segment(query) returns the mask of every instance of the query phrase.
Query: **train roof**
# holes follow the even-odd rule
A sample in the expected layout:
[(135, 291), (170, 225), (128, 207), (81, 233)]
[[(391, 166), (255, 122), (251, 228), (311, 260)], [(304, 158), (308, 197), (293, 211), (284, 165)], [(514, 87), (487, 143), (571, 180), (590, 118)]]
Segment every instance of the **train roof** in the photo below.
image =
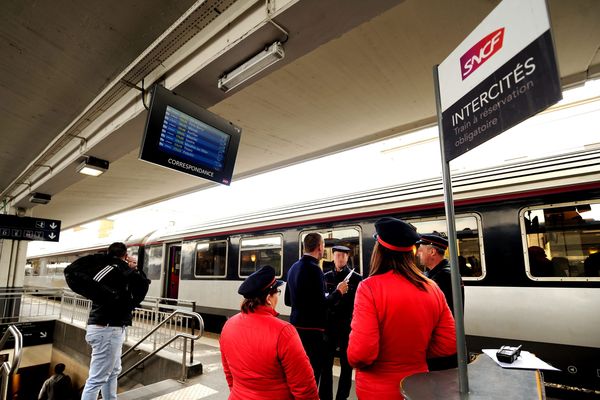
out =
[[(426, 204), (430, 207), (443, 205), (443, 183), (440, 177), (347, 194), (239, 215), (194, 224), (178, 229), (157, 230), (149, 239), (150, 242), (167, 240), (184, 237), (195, 237), (249, 229), (264, 226), (276, 226), (283, 223), (290, 224), (325, 218), (333, 219), (351, 214), (375, 213), (393, 208), (405, 209)], [(514, 162), (503, 166), (458, 173), (452, 177), (455, 203), (470, 199), (490, 200), (502, 195), (528, 193), (534, 191), (600, 181), (600, 149), (593, 149), (520, 162)]]

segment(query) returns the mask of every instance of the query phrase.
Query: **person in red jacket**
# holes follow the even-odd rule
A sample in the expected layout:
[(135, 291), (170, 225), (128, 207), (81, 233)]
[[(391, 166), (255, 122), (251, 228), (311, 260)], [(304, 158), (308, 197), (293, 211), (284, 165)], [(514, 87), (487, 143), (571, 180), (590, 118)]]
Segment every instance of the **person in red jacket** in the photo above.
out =
[(443, 293), (435, 283), (424, 276), (415, 264), (416, 244), (420, 237), (412, 226), (398, 219), (385, 217), (375, 223), (377, 241), (371, 257), (369, 277), (361, 282), (357, 290), (347, 355), (350, 365), (356, 368), (355, 387), (360, 400), (403, 399), (400, 390), (400, 382), (405, 376), (428, 371), (426, 358), (448, 356), (456, 353), (455, 323)]
[(241, 312), (228, 320), (223, 327), (220, 339), (221, 356), (224, 371), (230, 390), (229, 400), (277, 400), (298, 399), (319, 400), (318, 393), (311, 365), (294, 326), (277, 318), (278, 314), (275, 310), (283, 281), (276, 280), (274, 268), (268, 266), (264, 266), (251, 275), (243, 282), (238, 291), (244, 298), (241, 307)]

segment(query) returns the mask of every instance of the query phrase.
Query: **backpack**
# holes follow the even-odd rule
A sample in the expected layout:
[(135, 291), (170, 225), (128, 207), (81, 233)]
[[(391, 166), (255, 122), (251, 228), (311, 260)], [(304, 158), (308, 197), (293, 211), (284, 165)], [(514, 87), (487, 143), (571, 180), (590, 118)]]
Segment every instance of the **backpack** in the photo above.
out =
[(114, 287), (115, 280), (119, 280), (123, 275), (118, 265), (113, 258), (102, 254), (95, 254), (82, 257), (78, 259), (66, 267), (64, 271), (65, 280), (70, 289), (76, 293), (91, 300), (96, 303), (103, 304), (114, 302), (119, 298), (119, 292), (118, 288)]

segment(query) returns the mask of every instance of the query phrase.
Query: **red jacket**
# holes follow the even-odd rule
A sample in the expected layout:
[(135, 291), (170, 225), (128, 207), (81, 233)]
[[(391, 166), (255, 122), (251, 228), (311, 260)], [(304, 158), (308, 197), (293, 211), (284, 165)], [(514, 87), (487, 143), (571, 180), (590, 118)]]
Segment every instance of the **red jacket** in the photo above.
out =
[(231, 392), (228, 399), (259, 400), (305, 399), (318, 400), (318, 393), (313, 371), (296, 330), (291, 324), (276, 318), (277, 314), (271, 307), (261, 306), (252, 313), (240, 313), (229, 319), (224, 326), (220, 338), (221, 357), (226, 378)]
[(402, 399), (400, 392), (400, 382), (406, 376), (421, 372), (428, 372), (426, 358), (431, 357), (448, 356), (456, 353), (455, 324), (443, 294), (432, 280), (426, 291), (420, 290), (399, 274), (390, 272), (370, 277), (362, 281), (357, 290), (348, 350), (347, 352), (349, 363), (356, 368), (356, 389), (359, 399)]

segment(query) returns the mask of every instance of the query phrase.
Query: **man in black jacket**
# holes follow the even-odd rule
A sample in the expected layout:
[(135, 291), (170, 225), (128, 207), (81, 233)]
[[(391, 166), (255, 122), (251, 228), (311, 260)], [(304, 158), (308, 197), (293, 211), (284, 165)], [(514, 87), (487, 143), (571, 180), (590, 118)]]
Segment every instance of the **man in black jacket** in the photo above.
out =
[[(427, 269), (425, 273), (427, 277), (433, 280), (440, 288), (444, 294), (447, 303), (454, 316), (454, 311), (452, 294), (451, 269), (449, 262), (444, 258), (445, 252), (448, 247), (448, 240), (445, 234), (434, 231), (433, 233), (421, 235), (420, 239), (417, 243), (419, 246), (417, 252), (417, 257), (420, 265)], [(430, 371), (453, 368), (457, 366), (457, 360), (456, 356), (445, 357), (426, 360)], [(461, 281), (461, 293), (464, 307), (464, 289), (462, 289), (462, 279)]]
[(326, 319), (326, 312), (328, 305), (337, 302), (348, 290), (347, 282), (341, 282), (330, 295), (325, 295), (323, 273), (319, 264), (323, 256), (325, 246), (323, 238), (319, 233), (308, 233), (304, 239), (304, 254), (289, 270), (287, 276), (287, 284), (285, 292), (285, 304), (291, 307), (290, 323), (295, 326), (297, 330), (314, 372), (317, 385), (319, 384), (324, 354), (324, 334)]
[(336, 349), (339, 348), (340, 365), (341, 369), (337, 391), (336, 400), (346, 400), (350, 393), (352, 382), (352, 368), (347, 361), (347, 353), (352, 315), (354, 307), (354, 299), (358, 285), (363, 278), (348, 266), (349, 254), (351, 249), (345, 246), (339, 245), (332, 247), (334, 268), (323, 275), (327, 293), (334, 292), (339, 284), (345, 280), (348, 284), (348, 293), (328, 308), (325, 336), (325, 354), (319, 391), (320, 400), (333, 400), (333, 383), (332, 370)]
[(82, 395), (82, 400), (96, 400), (100, 391), (104, 400), (117, 400), (117, 378), (121, 370), (121, 359), (122, 347), (125, 337), (125, 328), (132, 324), (132, 312), (143, 300), (149, 288), (149, 281), (141, 270), (137, 270), (137, 264), (135, 259), (128, 257), (126, 244), (118, 242), (110, 245), (103, 264), (106, 266), (94, 275), (93, 280), (107, 288), (115, 295), (102, 301), (98, 300), (93, 301), (86, 332), (86, 340), (92, 348), (92, 352), (89, 373)]

